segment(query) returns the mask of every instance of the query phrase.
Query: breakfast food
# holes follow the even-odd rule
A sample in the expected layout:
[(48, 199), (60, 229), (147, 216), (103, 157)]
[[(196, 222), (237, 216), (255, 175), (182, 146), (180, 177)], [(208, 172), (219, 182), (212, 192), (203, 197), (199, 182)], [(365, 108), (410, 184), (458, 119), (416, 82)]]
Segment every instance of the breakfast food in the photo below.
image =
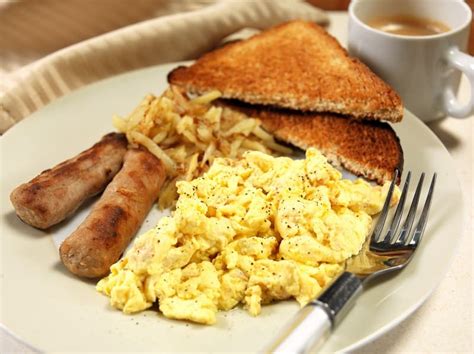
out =
[(202, 94), (215, 90), (222, 92), (222, 98), (233, 99), (252, 104), (260, 104), (302, 111), (339, 113), (360, 119), (371, 119), (395, 122), (402, 120), (403, 108), (399, 95), (357, 59), (351, 58), (343, 47), (321, 27), (313, 23), (301, 21), (292, 21), (269, 29), (247, 40), (227, 45), (203, 56), (189, 67), (178, 67), (169, 74), (168, 81), (172, 84), (184, 87), (189, 93)]
[(190, 180), (204, 173), (216, 157), (240, 157), (246, 149), (258, 150), (266, 153), (291, 154), (292, 150), (276, 143), (271, 135), (264, 131), (259, 120), (250, 118), (242, 114), (223, 107), (212, 106), (211, 102), (220, 96), (220, 92), (212, 91), (205, 95), (190, 100), (187, 95), (175, 86), (171, 86), (159, 98), (149, 94), (127, 118), (114, 117), (114, 125), (120, 131), (125, 133), (130, 143), (136, 145), (142, 145), (162, 161), (166, 167), (168, 179), (159, 196), (159, 205), (162, 209), (174, 205), (177, 197), (175, 183), (180, 180)]
[(63, 162), (52, 168), (44, 171), (32, 180), (19, 186), (11, 193), (10, 198), (18, 217), (26, 223), (40, 229), (46, 229), (62, 221), (74, 213), (77, 208), (88, 198), (101, 192), (120, 169), (127, 147), (127, 140), (123, 134), (111, 133), (104, 136), (101, 141), (73, 158)]
[(123, 167), (107, 187), (100, 199), (94, 206), (91, 212), (81, 225), (60, 245), (60, 258), (69, 271), (79, 276), (92, 278), (106, 275), (109, 271), (110, 266), (117, 261), (144, 220), (157, 196), (165, 178), (164, 167), (160, 160), (144, 149), (129, 149), (125, 155)]
[(318, 25), (302, 21), (293, 21), (270, 29), (241, 42), (231, 44), (207, 54), (188, 67), (178, 67), (167, 76), (170, 84), (177, 85), (190, 94), (202, 94), (215, 89), (222, 92), (218, 104), (222, 107), (241, 112), (247, 117), (258, 118), (264, 129), (279, 140), (303, 149), (315, 147), (322, 151), (334, 165), (344, 167), (352, 173), (383, 184), (393, 178), (395, 169), (403, 170), (403, 152), (398, 138), (390, 125), (376, 120), (400, 121), (403, 116), (403, 107), (398, 94), (356, 59), (350, 57), (337, 41)]
[[(402, 107), (398, 95), (361, 63), (349, 57), (337, 41), (316, 25), (299, 20), (273, 28), (244, 42), (229, 45), (206, 55), (188, 68), (178, 68), (169, 75), (170, 87), (160, 96), (148, 95), (128, 117), (113, 117), (114, 126), (123, 134), (108, 135), (91, 149), (43, 174), (31, 182), (26, 196), (14, 190), (11, 201), (16, 205), (36, 205), (35, 197), (46, 201), (63, 218), (72, 213), (85, 198), (107, 187), (87, 218), (60, 246), (60, 257), (67, 269), (78, 276), (93, 278), (106, 276), (97, 285), (97, 290), (110, 297), (111, 305), (128, 313), (140, 312), (156, 303), (166, 317), (208, 324), (215, 324), (217, 312), (242, 304), (253, 315), (259, 315), (262, 304), (294, 297), (302, 306), (315, 298), (344, 268), (344, 262), (360, 250), (369, 232), (373, 216), (381, 210), (393, 171), (403, 166), (403, 154), (397, 137), (389, 125), (376, 120), (400, 121), (402, 117)], [(138, 238), (123, 259), (119, 259), (158, 197), (160, 208), (177, 206), (170, 216), (162, 218), (156, 227)], [(327, 158), (334, 164), (343, 166), (355, 173), (377, 181), (380, 185), (375, 187), (360, 179), (353, 182), (341, 179), (341, 173), (329, 165)], [(32, 215), (17, 207), (18, 214), (37, 227), (58, 222), (52, 215)], [(306, 150), (306, 159), (298, 160), (275, 155), (292, 155), (292, 149), (278, 143), (275, 138)], [(53, 191), (40, 196), (42, 177)], [(56, 194), (52, 183), (59, 182), (62, 190)], [(38, 205), (38, 212), (44, 214), (44, 206)], [(397, 188), (393, 202), (400, 196)]]
[(226, 107), (243, 112), (248, 116), (257, 118), (261, 121), (262, 127), (278, 139), (284, 141), (304, 150), (314, 146), (323, 153), (333, 165), (341, 166), (354, 174), (375, 181), (380, 185), (394, 178), (394, 172), (397, 168), (401, 174), (403, 167), (403, 152), (398, 137), (389, 124), (384, 122), (355, 120), (333, 114), (303, 113), (289, 110), (263, 109), (248, 105), (238, 105), (226, 103)]
[[(332, 167), (317, 150), (311, 148), (306, 151), (306, 159), (296, 160), (286, 157), (273, 157), (257, 151), (245, 153), (241, 159), (217, 158), (204, 175), (191, 181), (181, 181), (177, 183), (179, 197), (173, 216), (162, 218), (156, 227), (139, 237), (125, 257), (111, 267), (111, 273), (97, 284), (97, 290), (109, 296), (111, 305), (127, 313), (134, 313), (149, 308), (157, 301), (160, 310), (166, 317), (208, 324), (216, 323), (217, 310), (228, 310), (242, 303), (252, 315), (260, 314), (261, 304), (294, 297), (302, 306), (312, 300), (343, 268), (343, 261), (359, 252), (370, 230), (373, 215), (381, 210), (388, 186), (373, 186), (362, 180), (352, 181), (341, 179), (341, 173)], [(399, 199), (399, 192), (397, 188), (392, 201)]]

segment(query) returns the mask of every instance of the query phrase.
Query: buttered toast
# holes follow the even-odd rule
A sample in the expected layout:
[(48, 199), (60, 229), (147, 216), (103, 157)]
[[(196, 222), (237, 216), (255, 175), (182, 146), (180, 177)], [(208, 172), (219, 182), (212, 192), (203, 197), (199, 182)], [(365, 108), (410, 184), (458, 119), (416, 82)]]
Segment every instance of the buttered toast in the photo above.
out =
[(399, 96), (394, 90), (357, 59), (350, 57), (345, 49), (321, 27), (313, 23), (298, 20), (289, 22), (269, 29), (246, 40), (230, 44), (204, 55), (189, 67), (178, 67), (168, 75), (168, 82), (183, 87), (190, 93), (202, 94), (212, 90), (219, 90), (224, 98), (236, 99), (243, 102), (311, 112), (327, 112), (343, 114), (359, 119), (383, 120), (397, 122), (403, 118), (403, 107)]

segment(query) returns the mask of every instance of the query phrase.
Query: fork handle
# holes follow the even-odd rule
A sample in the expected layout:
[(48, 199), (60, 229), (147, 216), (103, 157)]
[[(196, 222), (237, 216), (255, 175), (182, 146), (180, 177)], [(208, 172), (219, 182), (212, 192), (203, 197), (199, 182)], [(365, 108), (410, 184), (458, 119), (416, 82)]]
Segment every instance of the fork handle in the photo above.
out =
[(279, 334), (263, 352), (266, 353), (280, 353), (284, 354), (295, 353), (307, 353), (319, 347), (326, 339), (329, 336), (331, 328), (331, 321), (329, 316), (325, 309), (315, 303), (311, 303), (301, 309), (295, 316), (290, 323), (287, 324)]
[(337, 325), (340, 321), (354, 305), (356, 299), (362, 290), (362, 281), (352, 273), (348, 272), (343, 272), (316, 300), (312, 301), (325, 309), (329, 315), (333, 326)]
[(326, 289), (318, 299), (311, 302), (299, 311), (290, 323), (286, 326), (269, 346), (263, 351), (266, 353), (307, 353), (315, 350), (322, 345), (329, 335), (331, 330), (344, 316), (351, 308), (362, 289), (362, 281), (352, 273), (344, 272)]

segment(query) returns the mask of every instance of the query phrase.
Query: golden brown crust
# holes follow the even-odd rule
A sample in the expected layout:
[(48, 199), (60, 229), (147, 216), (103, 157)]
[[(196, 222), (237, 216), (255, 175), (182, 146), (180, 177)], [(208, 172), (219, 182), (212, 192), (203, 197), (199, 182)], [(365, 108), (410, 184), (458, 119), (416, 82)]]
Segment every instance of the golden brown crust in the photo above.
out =
[(247, 40), (227, 45), (203, 56), (189, 67), (178, 67), (168, 75), (168, 82), (184, 87), (188, 92), (201, 94), (211, 90), (220, 90), (224, 98), (237, 99), (246, 103), (267, 105), (304, 111), (341, 113), (359, 118), (399, 122), (403, 116), (403, 107), (399, 95), (357, 59), (350, 57), (345, 49), (321, 27), (313, 23), (301, 21), (293, 21), (272, 28)]
[(144, 220), (157, 196), (165, 178), (165, 170), (161, 161), (144, 149), (130, 149), (125, 156), (123, 167), (106, 189), (101, 198), (94, 206), (91, 212), (81, 225), (63, 242), (60, 248), (60, 257), (65, 266), (73, 273), (79, 276), (92, 278), (104, 276), (108, 273), (111, 265), (117, 261)]
[(334, 114), (303, 113), (287, 110), (270, 110), (266, 108), (239, 104), (235, 102), (219, 102), (231, 108), (239, 110), (249, 116), (260, 119), (264, 128), (271, 133), (278, 139), (304, 150), (310, 147), (317, 147), (334, 165), (340, 165), (356, 175), (361, 176), (381, 184), (393, 178), (395, 169), (403, 170), (403, 151), (397, 136), (389, 124), (381, 122), (357, 120)]
[(125, 134), (109, 133), (93, 146), (75, 157), (65, 161), (50, 169), (44, 171), (32, 180), (17, 187), (10, 195), (11, 201), (20, 219), (34, 227), (45, 229), (60, 222), (70, 215), (88, 198), (102, 191), (121, 167), (128, 143)]

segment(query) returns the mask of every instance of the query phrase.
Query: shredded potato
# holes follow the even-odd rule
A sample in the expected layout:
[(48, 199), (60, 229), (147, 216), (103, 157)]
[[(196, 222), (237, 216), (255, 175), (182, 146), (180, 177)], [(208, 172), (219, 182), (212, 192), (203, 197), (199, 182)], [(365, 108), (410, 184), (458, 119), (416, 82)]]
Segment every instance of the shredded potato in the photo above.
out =
[(212, 105), (212, 101), (220, 97), (220, 93), (216, 90), (190, 100), (178, 87), (172, 86), (159, 97), (148, 95), (143, 100), (128, 117), (122, 118), (115, 115), (112, 120), (116, 129), (126, 134), (128, 141), (133, 145), (142, 145), (163, 162), (167, 171), (167, 182), (160, 193), (158, 204), (160, 208), (172, 207), (177, 199), (175, 183), (181, 180), (190, 180), (197, 177), (207, 170), (216, 157), (240, 157), (246, 150), (255, 150), (274, 155), (291, 154), (292, 150), (275, 142), (273, 136), (264, 131), (259, 120), (227, 108)]

